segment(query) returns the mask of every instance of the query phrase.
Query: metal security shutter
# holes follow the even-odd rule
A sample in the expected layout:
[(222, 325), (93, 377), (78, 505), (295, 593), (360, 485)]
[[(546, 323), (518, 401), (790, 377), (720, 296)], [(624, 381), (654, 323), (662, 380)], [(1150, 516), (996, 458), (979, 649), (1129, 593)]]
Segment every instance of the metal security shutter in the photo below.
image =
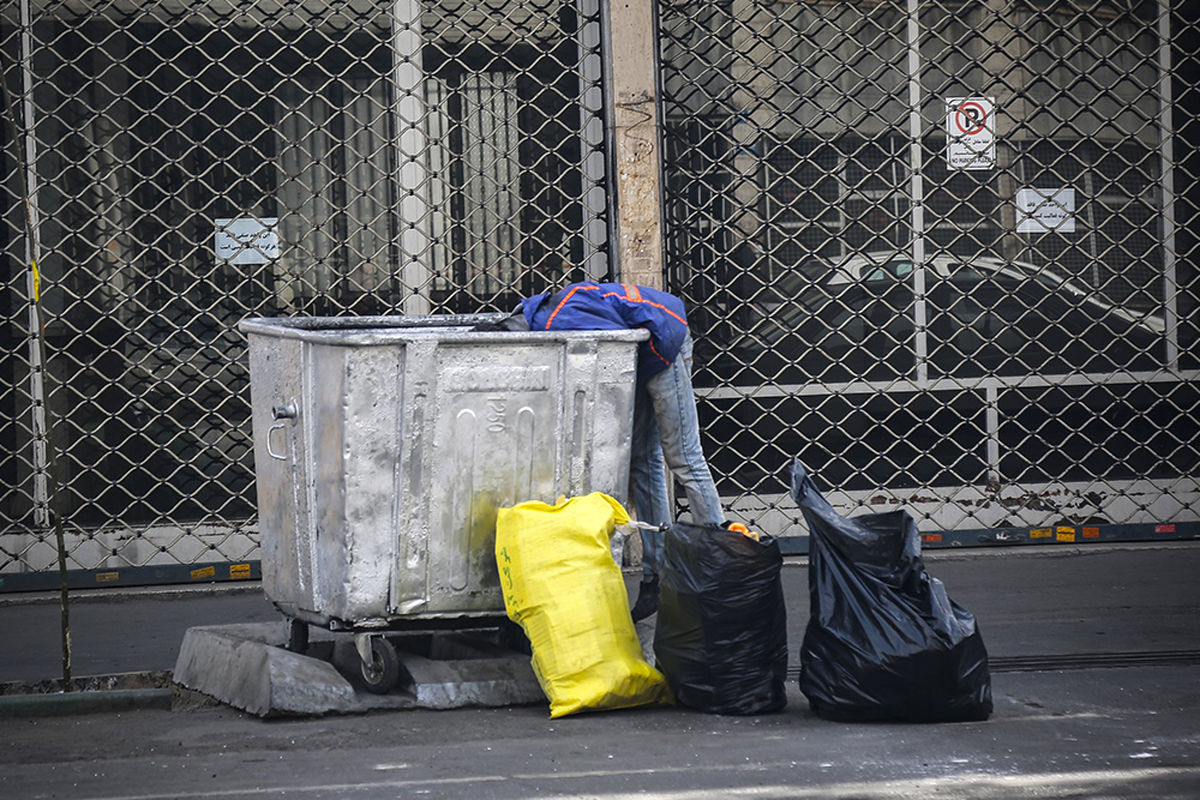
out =
[[(0, 309), (4, 341), (0, 426), (0, 573), (40, 572), (55, 566), (48, 456), (56, 453), (69, 568), (91, 570), (257, 559), (254, 480), (244, 342), (234, 326), (245, 316), (458, 312), (509, 309), (518, 295), (568, 278), (608, 275), (600, 12), (597, 0), (540, 3), (331, 0), (311, 2), (19, 0), (0, 11), (0, 49), (20, 131), (3, 126), (3, 246), (8, 264)], [(26, 273), (31, 257), (39, 262), (46, 370), (36, 368)], [(36, 228), (30, 237), (22, 215), (24, 169)]]
[(904, 505), (935, 532), (1027, 527), (1026, 536), (1055, 535), (1056, 527), (1094, 537), (1096, 526), (1200, 519), (1200, 392), (1197, 388), (1197, 206), (1196, 17), (1160, 3), (1020, 2), (844, 2), (837, 0), (682, 2), (660, 2), (662, 77), (664, 87), (668, 285), (688, 299), (697, 332), (697, 366), (707, 450), (724, 498), (736, 513), (777, 534), (804, 530), (786, 494), (790, 458), (800, 456), (839, 503), (882, 510)]

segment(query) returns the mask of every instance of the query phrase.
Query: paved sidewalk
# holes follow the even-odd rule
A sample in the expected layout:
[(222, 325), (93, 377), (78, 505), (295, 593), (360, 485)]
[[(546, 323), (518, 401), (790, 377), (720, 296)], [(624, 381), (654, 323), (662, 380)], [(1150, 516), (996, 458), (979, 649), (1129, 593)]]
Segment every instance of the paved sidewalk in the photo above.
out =
[[(586, 714), (551, 721), (544, 704), (489, 709), (413, 710), (264, 721), (225, 706), (170, 707), (132, 703), (45, 713), (31, 720), (0, 714), (0, 797), (15, 799), (57, 797), (109, 800), (205, 800), (268, 795), (334, 800), (404, 796), (485, 800), (616, 798), (675, 800), (735, 798), (1042, 800), (1046, 797), (1193, 800), (1200, 792), (1200, 542), (1093, 549), (1048, 547), (929, 553), (929, 569), (960, 603), (975, 612), (992, 656), (995, 713), (987, 722), (932, 725), (831, 723), (814, 716), (791, 677), (786, 710), (756, 717), (723, 717), (668, 707)], [(149, 590), (77, 597), (72, 611), (76, 673), (171, 668), (187, 626), (278, 619), (258, 586), (225, 586), (199, 591)], [(0, 679), (54, 676), (58, 668), (56, 597), (0, 597)], [(807, 618), (805, 568), (793, 560), (784, 573), (793, 666)], [(76, 692), (130, 701), (113, 692)]]

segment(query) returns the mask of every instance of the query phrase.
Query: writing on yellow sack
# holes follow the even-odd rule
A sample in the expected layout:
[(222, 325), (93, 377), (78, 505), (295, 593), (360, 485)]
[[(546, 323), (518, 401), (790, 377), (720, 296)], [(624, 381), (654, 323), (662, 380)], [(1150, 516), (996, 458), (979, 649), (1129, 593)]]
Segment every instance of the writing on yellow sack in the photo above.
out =
[(589, 710), (624, 708), (670, 701), (670, 691), (663, 675), (644, 660), (630, 614), (624, 579), (611, 555), (609, 541), (615, 526), (628, 523), (630, 518), (619, 502), (600, 492), (549, 504), (531, 501), (497, 511), (496, 554), (508, 617), (521, 625), (532, 646), (532, 667), (550, 702), (551, 718)]

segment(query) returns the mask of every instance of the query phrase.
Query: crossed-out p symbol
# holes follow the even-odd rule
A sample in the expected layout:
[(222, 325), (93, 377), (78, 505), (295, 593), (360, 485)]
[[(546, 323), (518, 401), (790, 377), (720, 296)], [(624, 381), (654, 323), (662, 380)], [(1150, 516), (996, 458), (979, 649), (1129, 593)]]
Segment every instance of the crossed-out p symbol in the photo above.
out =
[(973, 101), (966, 101), (959, 105), (955, 113), (955, 124), (961, 133), (968, 135), (978, 134), (985, 129), (987, 120), (987, 111), (980, 103)]

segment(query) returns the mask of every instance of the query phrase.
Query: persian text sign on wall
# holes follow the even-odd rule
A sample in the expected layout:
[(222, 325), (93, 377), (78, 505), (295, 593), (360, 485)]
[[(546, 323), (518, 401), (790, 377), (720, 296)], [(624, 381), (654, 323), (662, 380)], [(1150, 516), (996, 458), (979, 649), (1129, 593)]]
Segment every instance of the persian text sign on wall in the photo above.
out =
[(1075, 233), (1075, 193), (1073, 188), (1046, 189), (1026, 188), (1016, 192), (1016, 220), (1018, 233)]
[(280, 249), (276, 218), (222, 218), (214, 220), (215, 229), (214, 246), (217, 261), (232, 264), (264, 264), (279, 258)]

